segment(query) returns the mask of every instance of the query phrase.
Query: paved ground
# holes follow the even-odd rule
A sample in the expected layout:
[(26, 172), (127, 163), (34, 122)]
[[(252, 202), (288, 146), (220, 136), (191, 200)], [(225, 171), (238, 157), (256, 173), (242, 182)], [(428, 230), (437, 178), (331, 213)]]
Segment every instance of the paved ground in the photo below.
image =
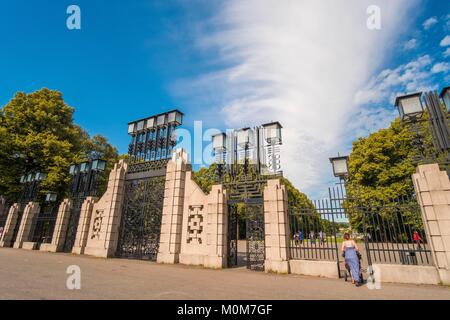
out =
[[(326, 279), (291, 275), (277, 275), (248, 271), (244, 268), (219, 270), (213, 270), (177, 265), (162, 265), (150, 262), (118, 259), (101, 259), (83, 256), (75, 256), (68, 254), (55, 254), (4, 248), (0, 248), (0, 299), (450, 299), (450, 288), (437, 286), (422, 286), (383, 284), (381, 290), (370, 290), (365, 287), (357, 288), (341, 280)], [(67, 290), (66, 285), (67, 275), (66, 270), (69, 265), (78, 265), (81, 269), (81, 290)]]

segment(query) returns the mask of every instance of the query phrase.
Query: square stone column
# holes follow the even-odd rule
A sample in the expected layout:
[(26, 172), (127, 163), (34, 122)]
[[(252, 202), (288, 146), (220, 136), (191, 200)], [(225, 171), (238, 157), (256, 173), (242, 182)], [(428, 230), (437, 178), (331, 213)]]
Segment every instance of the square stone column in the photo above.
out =
[[(115, 256), (118, 244), (119, 230), (122, 214), (122, 209), (125, 187), (125, 178), (128, 167), (124, 160), (120, 160), (114, 167), (110, 174), (106, 191), (99, 201), (95, 203), (92, 212), (90, 222), (88, 227), (89, 231), (84, 254), (89, 255), (106, 258)], [(80, 234), (80, 241), (84, 236), (84, 232), (87, 231), (82, 228), (83, 234)], [(85, 213), (91, 210), (87, 204)], [(83, 223), (82, 219), (79, 220)]]
[(450, 285), (450, 182), (446, 171), (440, 171), (438, 164), (432, 164), (418, 166), (417, 171), (413, 176), (414, 185), (418, 201), (420, 205), (427, 239), (432, 251), (435, 264), (438, 269), (439, 274), (442, 284)]
[(279, 179), (268, 180), (267, 186), (264, 189), (264, 209), (265, 231), (265, 248), (266, 246), (265, 269), (266, 272), (289, 273), (289, 235), (288, 206), (288, 198), (286, 189)]
[(227, 266), (227, 229), (228, 231), (227, 222), (227, 196), (226, 191), (222, 185), (213, 185), (211, 191), (208, 196), (207, 215), (207, 233), (206, 237), (208, 254), (205, 258), (204, 266), (211, 268), (223, 268)]
[(64, 199), (61, 203), (58, 209), (57, 217), (51, 243), (49, 244), (42, 243), (40, 247), (40, 251), (57, 252), (63, 251), (70, 215), (73, 203), (71, 199)]
[(173, 154), (172, 159), (168, 162), (167, 166), (164, 199), (162, 219), (159, 250), (157, 258), (157, 263), (166, 263), (171, 264), (178, 263), (181, 247), (183, 212), (185, 192), (185, 183), (188, 158), (185, 150), (179, 149)]
[(95, 203), (97, 202), (98, 198), (94, 197), (87, 197), (83, 203), (81, 209), (78, 227), (77, 228), (76, 236), (73, 248), (71, 253), (79, 254), (83, 254), (88, 240), (88, 236), (90, 228), (90, 224), (92, 219), (92, 215)]
[(12, 239), (14, 232), (15, 226), (16, 226), (20, 208), (20, 204), (19, 203), (15, 203), (9, 208), (8, 215), (4, 228), (4, 231), (1, 239), (0, 240), (0, 247), (10, 247), (13, 245), (12, 240), (14, 239)]
[(34, 220), (38, 215), (40, 211), (40, 206), (38, 202), (29, 202), (24, 209), (23, 216), (19, 228), (16, 239), (13, 246), (15, 248), (22, 248), (23, 242), (28, 242), (31, 235)]

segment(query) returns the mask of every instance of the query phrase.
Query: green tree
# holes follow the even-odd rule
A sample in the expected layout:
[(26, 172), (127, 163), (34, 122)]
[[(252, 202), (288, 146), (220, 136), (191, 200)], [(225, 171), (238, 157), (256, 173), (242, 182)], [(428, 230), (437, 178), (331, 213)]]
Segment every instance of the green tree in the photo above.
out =
[(104, 158), (110, 162), (114, 162), (117, 157), (117, 150), (109, 144), (103, 136), (95, 136), (91, 139), (87, 133), (80, 127), (73, 123), (73, 117), (74, 109), (66, 104), (60, 92), (49, 90), (45, 88), (30, 94), (20, 92), (15, 95), (11, 101), (0, 109), (0, 192), (10, 200), (15, 200), (20, 190), (19, 178), (22, 174), (32, 171), (39, 171), (47, 173), (48, 177), (41, 185), (42, 193), (51, 190), (63, 193), (69, 180), (68, 169), (71, 163), (82, 161), (94, 155)]
[[(399, 118), (391, 123), (389, 128), (379, 130), (365, 138), (361, 138), (354, 142), (352, 151), (349, 157), (349, 179), (346, 186), (348, 199), (344, 204), (350, 217), (350, 223), (353, 229), (362, 231), (363, 227), (364, 211), (366, 215), (365, 225), (369, 223), (370, 228), (379, 228), (368, 221), (378, 221), (378, 216), (389, 223), (398, 217), (404, 219), (404, 224), (409, 224), (416, 228), (422, 228), (421, 222), (413, 212), (416, 208), (414, 197), (414, 189), (411, 177), (416, 168), (412, 158), (420, 158), (420, 151), (413, 144), (414, 135), (411, 125), (402, 123)], [(424, 148), (424, 155), (428, 157), (435, 154), (428, 121), (418, 123), (418, 129)], [(403, 203), (404, 209), (399, 209), (397, 198), (402, 200), (410, 203)], [(442, 160), (443, 155), (437, 155), (438, 161)], [(428, 120), (428, 114), (424, 113), (424, 120)]]

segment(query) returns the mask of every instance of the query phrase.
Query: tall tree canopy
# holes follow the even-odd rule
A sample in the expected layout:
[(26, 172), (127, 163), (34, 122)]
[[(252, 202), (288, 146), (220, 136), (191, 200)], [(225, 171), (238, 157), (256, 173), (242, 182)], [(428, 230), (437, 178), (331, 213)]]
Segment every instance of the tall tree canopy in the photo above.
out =
[(66, 104), (60, 92), (49, 90), (45, 88), (30, 94), (18, 92), (13, 99), (0, 109), (0, 193), (10, 199), (14, 199), (20, 190), (19, 178), (26, 172), (37, 171), (46, 172), (48, 176), (41, 186), (41, 190), (46, 191), (52, 190), (62, 192), (69, 181), (68, 169), (71, 163), (78, 162), (88, 159), (92, 156), (104, 158), (111, 164), (117, 159), (117, 151), (103, 136), (96, 136), (92, 138), (79, 126), (73, 123), (73, 117), (74, 109)]

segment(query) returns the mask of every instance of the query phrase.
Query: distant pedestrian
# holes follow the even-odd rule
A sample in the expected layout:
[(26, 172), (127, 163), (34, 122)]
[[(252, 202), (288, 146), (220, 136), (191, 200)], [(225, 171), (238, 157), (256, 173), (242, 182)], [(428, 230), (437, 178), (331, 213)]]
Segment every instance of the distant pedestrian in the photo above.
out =
[(324, 238), (324, 233), (325, 232), (321, 231), (319, 233), (320, 244), (323, 245), (325, 241)]
[(311, 244), (315, 245), (316, 240), (316, 236), (314, 231), (312, 231), (311, 230), (310, 235)]
[(302, 232), (303, 231), (299, 230), (298, 235), (298, 239), (301, 245), (302, 244), (303, 244), (304, 237)]
[(421, 244), (423, 240), (422, 239), (418, 231), (416, 229), (413, 233), (413, 240), (417, 245), (418, 250), (421, 250)]
[(1, 239), (3, 234), (4, 228), (2, 227), (0, 227), (0, 239)]

